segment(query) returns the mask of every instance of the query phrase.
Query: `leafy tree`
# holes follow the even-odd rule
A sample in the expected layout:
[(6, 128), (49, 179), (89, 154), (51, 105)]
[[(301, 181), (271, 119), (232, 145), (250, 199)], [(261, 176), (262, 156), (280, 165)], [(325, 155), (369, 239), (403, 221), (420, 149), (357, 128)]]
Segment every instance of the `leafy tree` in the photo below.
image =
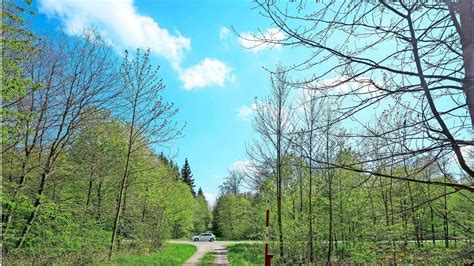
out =
[(196, 202), (196, 206), (194, 210), (195, 211), (194, 230), (195, 233), (201, 233), (206, 231), (209, 229), (211, 221), (211, 212), (209, 208), (208, 204), (203, 194), (202, 194), (202, 190), (199, 190), (201, 193), (201, 195), (198, 191), (198, 194), (195, 200)]
[(141, 150), (142, 147), (149, 147), (152, 145), (164, 145), (181, 136), (182, 128), (177, 127), (177, 123), (172, 121), (178, 110), (172, 103), (168, 103), (163, 100), (162, 94), (165, 87), (161, 79), (158, 78), (158, 73), (159, 67), (153, 67), (150, 61), (150, 49), (146, 50), (144, 53), (139, 49), (137, 49), (134, 57), (130, 58), (127, 51), (120, 71), (121, 85), (125, 88), (122, 92), (121, 98), (125, 104), (127, 110), (131, 110), (130, 115), (125, 115), (124, 120), (128, 122), (127, 150), (125, 154), (125, 162), (117, 200), (118, 203), (116, 208), (109, 253), (109, 259), (113, 254), (121, 219), (126, 207), (127, 191), (132, 173), (133, 160), (134, 153)]
[(35, 113), (15, 108), (15, 104), (20, 101), (32, 91), (40, 88), (41, 83), (36, 82), (30, 78), (24, 68), (26, 62), (35, 58), (38, 49), (35, 45), (38, 38), (29, 30), (29, 26), (26, 21), (25, 16), (29, 16), (34, 14), (31, 7), (32, 2), (28, 0), (22, 1), (15, 1), (7, 0), (2, 2), (2, 38), (1, 42), (2, 52), (2, 63), (1, 76), (2, 84), (1, 89), (2, 105), (1, 110), (2, 138), (3, 150), (11, 148), (16, 142), (21, 141), (21, 133), (22, 129), (20, 121), (25, 120), (29, 120)]
[(230, 194), (223, 195), (218, 198), (214, 210), (214, 226), (218, 227), (213, 229), (215, 232), (225, 239), (239, 240), (240, 239), (247, 239), (252, 227), (251, 202), (242, 195), (236, 195), (229, 193)]

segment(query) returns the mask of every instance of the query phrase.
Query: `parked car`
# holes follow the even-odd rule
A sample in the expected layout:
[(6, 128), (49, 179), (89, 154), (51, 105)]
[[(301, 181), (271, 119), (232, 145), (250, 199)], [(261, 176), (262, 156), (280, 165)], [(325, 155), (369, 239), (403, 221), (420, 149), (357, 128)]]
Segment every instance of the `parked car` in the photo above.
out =
[(201, 233), (203, 234), (192, 236), (191, 239), (193, 241), (208, 241), (212, 242), (216, 240), (216, 238), (214, 234), (210, 233)]

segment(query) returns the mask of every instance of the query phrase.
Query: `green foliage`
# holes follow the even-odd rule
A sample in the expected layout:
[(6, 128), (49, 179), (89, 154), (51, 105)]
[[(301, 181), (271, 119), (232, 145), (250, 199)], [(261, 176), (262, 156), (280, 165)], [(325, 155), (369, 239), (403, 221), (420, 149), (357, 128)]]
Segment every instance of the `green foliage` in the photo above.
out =
[(16, 126), (15, 121), (31, 119), (32, 113), (15, 109), (10, 104), (26, 96), (31, 91), (40, 88), (40, 83), (34, 81), (28, 77), (23, 68), (23, 63), (28, 60), (32, 59), (37, 49), (35, 45), (36, 36), (28, 30), (28, 26), (24, 17), (33, 14), (30, 6), (32, 2), (28, 1), (22, 2), (7, 0), (2, 2), (2, 42), (1, 40), (2, 60), (1, 76), (2, 84), (1, 88), (2, 106), (0, 116), (2, 120), (2, 144), (10, 144), (20, 140), (18, 135), (23, 128)]
[(247, 239), (252, 236), (253, 221), (252, 217), (253, 217), (251, 206), (251, 202), (242, 195), (227, 194), (218, 198), (215, 206), (214, 217), (215, 221), (214, 223), (217, 228), (215, 228), (214, 232), (225, 239), (239, 240), (240, 239)]
[[(340, 168), (332, 169), (332, 187), (333, 237), (331, 261), (344, 264), (443, 264), (472, 262), (472, 231), (474, 218), (473, 213), (472, 195), (465, 193), (454, 193), (453, 189), (436, 186), (430, 186), (404, 182), (366, 175)], [(312, 200), (307, 199), (309, 185), (307, 168), (299, 162), (301, 169), (295, 169), (295, 163), (289, 163), (282, 169), (285, 187), (282, 204), (282, 225), (284, 238), (285, 260), (288, 265), (308, 264), (308, 239), (312, 237), (314, 248), (314, 262), (324, 265), (327, 261), (329, 230), (329, 215), (330, 209), (327, 171), (317, 171), (313, 177)], [(255, 194), (238, 195), (228, 194), (219, 198), (214, 209), (213, 231), (230, 240), (239, 231), (235, 228), (246, 228), (254, 232), (241, 235), (246, 239), (259, 239), (270, 244), (270, 253), (274, 255), (274, 263), (282, 263), (279, 253), (276, 206), (274, 177), (270, 175), (260, 183)], [(350, 163), (356, 160), (355, 155), (343, 150), (337, 157), (340, 163)], [(456, 241), (449, 240), (449, 248), (445, 248), (445, 215), (447, 215), (448, 234), (449, 238), (457, 238), (468, 242)], [(313, 210), (312, 225), (314, 235), (308, 236), (309, 218), (308, 207), (311, 202)], [(270, 209), (270, 225), (268, 237), (265, 233), (264, 222), (266, 208)], [(403, 167), (385, 170), (389, 173), (403, 175)], [(248, 213), (244, 219), (235, 218), (243, 209)], [(236, 197), (249, 199), (246, 204), (237, 203)], [(419, 237), (426, 240), (417, 245), (416, 238), (417, 228)], [(246, 265), (244, 260), (237, 265)], [(436, 245), (431, 244), (434, 236)], [(415, 208), (411, 209), (411, 200)], [(241, 206), (235, 210), (234, 206)], [(435, 179), (441, 177), (429, 177)]]
[[(51, 188), (43, 196), (41, 208), (31, 230), (30, 235), (22, 249), (13, 249), (25, 222), (20, 219), (10, 226), (4, 235), (4, 247), (8, 250), (7, 261), (13, 260), (27, 263), (33, 261), (41, 264), (62, 263), (95, 263), (105, 261), (112, 230), (113, 217), (125, 156), (127, 140), (127, 125), (113, 118), (106, 112), (98, 112), (99, 122), (93, 120), (86, 124), (75, 142), (65, 155), (57, 160), (56, 171), (50, 176)], [(155, 155), (146, 145), (133, 154), (129, 181), (125, 199), (126, 208), (119, 229), (119, 253), (132, 253), (147, 254), (158, 250), (166, 239), (186, 237), (197, 231), (206, 231), (211, 219), (207, 203), (203, 196), (194, 197), (187, 185), (179, 179), (179, 174), (172, 161)], [(12, 198), (16, 180), (4, 180), (4, 187), (8, 188), (2, 198), (2, 204), (10, 208), (14, 218), (25, 217), (31, 213), (35, 199), (31, 194), (37, 185), (37, 173), (32, 171), (23, 189), (13, 202)], [(21, 165), (14, 161), (16, 150), (11, 150), (9, 160), (2, 161), (6, 175), (15, 174)], [(179, 264), (171, 256), (164, 256), (161, 260)], [(147, 259), (153, 260), (153, 256)]]
[(228, 245), (228, 259), (231, 265), (240, 265), (244, 266), (257, 265), (264, 265), (263, 246), (260, 244), (234, 244), (232, 245)]
[(161, 265), (178, 266), (183, 264), (190, 256), (196, 252), (197, 248), (193, 245), (177, 244), (166, 243), (159, 251), (153, 254), (149, 255), (135, 255), (119, 256), (114, 259), (112, 263), (103, 265)]
[(21, 250), (13, 250), (9, 255), (7, 261), (18, 261), (31, 260), (36, 264), (50, 264), (54, 262), (61, 261), (71, 263), (91, 263), (101, 258), (95, 256), (101, 252), (106, 251), (110, 238), (110, 233), (99, 228), (94, 228), (92, 221), (77, 220), (70, 212), (66, 212), (61, 206), (50, 201), (46, 201), (42, 206), (35, 223), (31, 229), (32, 232), (25, 245)]
[(210, 227), (211, 217), (211, 213), (209, 209), (209, 207), (205, 198), (203, 195), (198, 195), (196, 198), (194, 212), (195, 212), (193, 224), (194, 224), (194, 233), (198, 234), (204, 232), (208, 231), (209, 227)]

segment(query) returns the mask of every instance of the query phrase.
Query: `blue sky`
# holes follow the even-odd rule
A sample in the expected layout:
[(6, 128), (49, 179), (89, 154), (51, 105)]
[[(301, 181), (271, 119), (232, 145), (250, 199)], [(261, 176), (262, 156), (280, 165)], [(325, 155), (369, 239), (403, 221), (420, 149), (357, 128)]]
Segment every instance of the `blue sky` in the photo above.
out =
[[(207, 0), (195, 1), (145, 0), (35, 0), (38, 14), (35, 18), (35, 25), (41, 33), (60, 29), (70, 35), (80, 35), (85, 28), (95, 27), (108, 41), (112, 42), (118, 54), (127, 49), (150, 48), (153, 62), (161, 66), (160, 74), (167, 87), (165, 98), (175, 103), (180, 110), (177, 121), (188, 124), (184, 131), (185, 137), (175, 142), (173, 154), (178, 151), (175, 161), (181, 165), (187, 157), (195, 177), (196, 189), (201, 186), (211, 203), (218, 193), (218, 188), (229, 169), (241, 167), (248, 164), (245, 153), (245, 143), (252, 140), (252, 105), (257, 97), (266, 96), (269, 90), (269, 74), (263, 67), (272, 69), (280, 62), (287, 66), (293, 63), (300, 63), (310, 55), (310, 49), (262, 45), (252, 37), (251, 33), (263, 35), (267, 39), (281, 39), (286, 37), (261, 15), (253, 2), (240, 0), (229, 1)], [(331, 59), (306, 71), (292, 72), (292, 79), (321, 74), (335, 59)], [(359, 122), (367, 122), (377, 112), (387, 108), (388, 99), (385, 103), (379, 103), (358, 113)], [(382, 58), (386, 53), (373, 53), (378, 49), (390, 51), (396, 43), (386, 42), (369, 52), (372, 59)], [(324, 78), (321, 85), (333, 84), (342, 78), (335, 70)], [(358, 81), (339, 86), (340, 91), (352, 90), (364, 84), (365, 76)], [(334, 44), (348, 43), (343, 34), (334, 34), (330, 42)], [(373, 36), (368, 35), (362, 39), (357, 39), (358, 45), (373, 42)], [(371, 96), (377, 95), (374, 86), (361, 86)], [(380, 85), (382, 81), (380, 73), (374, 73), (371, 78)], [(355, 123), (348, 121), (343, 125), (349, 130), (358, 127)], [(342, 103), (350, 105), (358, 102), (350, 97)], [(239, 38), (233, 29), (246, 39)]]
[(161, 65), (161, 75), (167, 87), (165, 98), (174, 102), (179, 109), (178, 121), (187, 123), (184, 133), (185, 137), (177, 141), (175, 145), (179, 152), (175, 160), (181, 165), (187, 156), (194, 175), (197, 187), (201, 187), (211, 200), (218, 192), (218, 188), (228, 170), (245, 162), (245, 143), (252, 139), (251, 116), (254, 97), (266, 95), (269, 85), (269, 75), (261, 66), (273, 67), (280, 61), (288, 60), (296, 55), (288, 48), (261, 46), (255, 49), (245, 49), (241, 46), (250, 47), (257, 43), (244, 42), (233, 32), (232, 27), (241, 34), (256, 32), (260, 29), (263, 33), (278, 39), (279, 33), (255, 10), (251, 10), (254, 5), (251, 1), (196, 1), (107, 0), (103, 1), (81, 0), (70, 1), (50, 0), (39, 0), (36, 4), (39, 13), (35, 18), (35, 25), (41, 30), (62, 30), (71, 35), (78, 35), (85, 28), (94, 26), (109, 40), (113, 42), (118, 51), (139, 47), (151, 49), (154, 63)]

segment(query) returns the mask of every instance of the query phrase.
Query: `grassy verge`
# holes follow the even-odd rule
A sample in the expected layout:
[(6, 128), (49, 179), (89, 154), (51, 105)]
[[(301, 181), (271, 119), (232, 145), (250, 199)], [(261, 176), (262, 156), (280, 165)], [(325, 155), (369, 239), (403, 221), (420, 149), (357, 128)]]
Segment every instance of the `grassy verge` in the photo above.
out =
[(210, 253), (206, 253), (201, 261), (199, 265), (202, 266), (211, 266), (214, 258), (213, 253), (209, 252)]
[(228, 246), (228, 258), (231, 265), (241, 265), (245, 266), (256, 265), (264, 265), (264, 257), (262, 251), (262, 244), (233, 244)]
[(114, 259), (111, 265), (158, 265), (177, 266), (181, 265), (191, 256), (196, 252), (197, 248), (192, 245), (182, 244), (166, 243), (160, 251), (156, 253), (148, 255), (137, 255), (119, 256)]

